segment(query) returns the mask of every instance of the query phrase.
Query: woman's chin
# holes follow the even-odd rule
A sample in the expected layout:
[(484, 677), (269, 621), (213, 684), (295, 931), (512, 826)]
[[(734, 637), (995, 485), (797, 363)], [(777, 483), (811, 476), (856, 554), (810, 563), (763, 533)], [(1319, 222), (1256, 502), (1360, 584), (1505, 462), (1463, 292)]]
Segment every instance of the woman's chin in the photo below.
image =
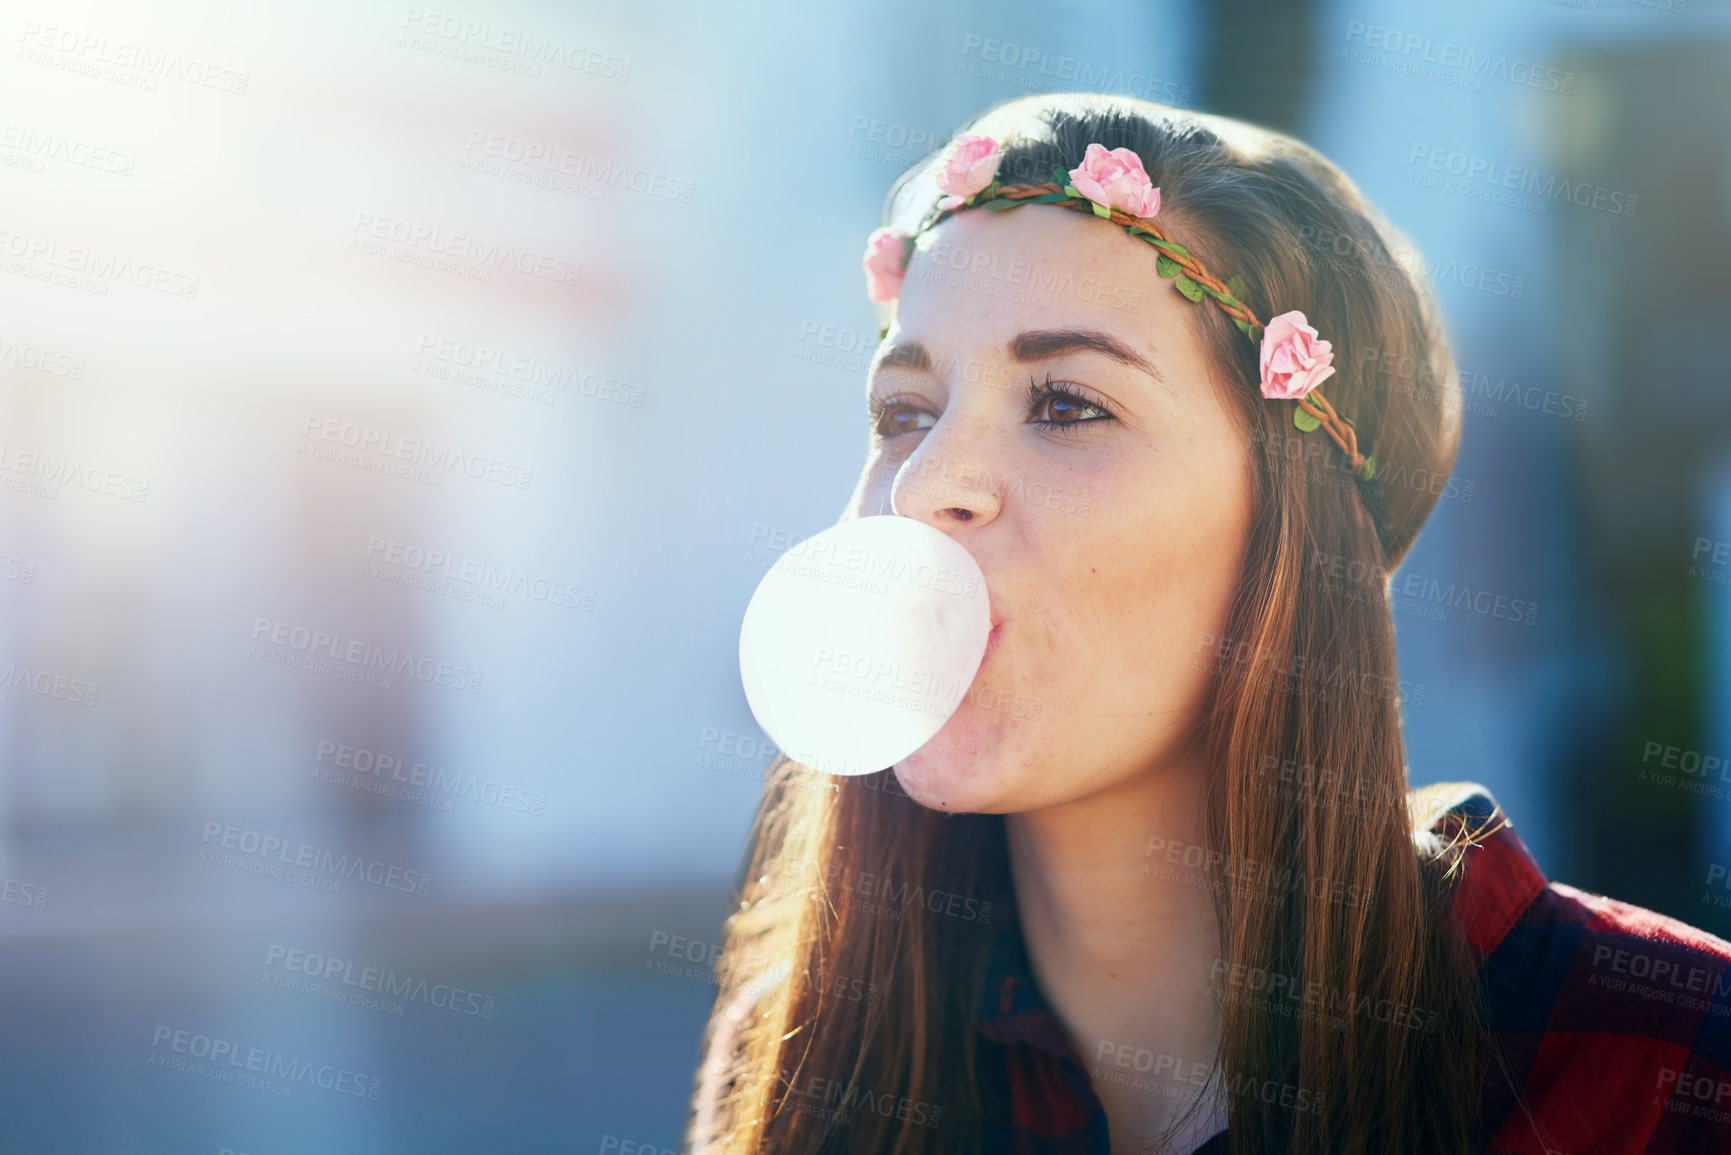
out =
[(933, 739), (895, 764), (894, 771), (903, 789), (916, 802), (931, 809), (974, 812), (992, 810), (991, 804), (1003, 785), (996, 774), (1001, 762), (996, 753), (997, 732), (971, 703), (965, 702)]

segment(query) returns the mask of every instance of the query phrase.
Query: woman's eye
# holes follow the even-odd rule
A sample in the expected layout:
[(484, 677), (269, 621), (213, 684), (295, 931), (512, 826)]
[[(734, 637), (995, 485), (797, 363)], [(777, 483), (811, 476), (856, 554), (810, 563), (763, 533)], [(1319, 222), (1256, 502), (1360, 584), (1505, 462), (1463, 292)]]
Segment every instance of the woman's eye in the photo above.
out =
[[(1114, 415), (1103, 406), (1065, 388), (1046, 382), (1030, 382), (1028, 395), (1030, 423), (1049, 429), (1062, 430), (1096, 421), (1113, 419)], [(885, 438), (932, 428), (938, 416), (911, 402), (886, 402), (873, 397), (868, 399), (868, 413), (875, 435)]]
[(1100, 406), (1075, 393), (1048, 383), (1030, 385), (1030, 415), (1037, 424), (1049, 427), (1071, 426), (1097, 420), (1110, 419), (1113, 415)]
[(928, 412), (906, 403), (881, 403), (874, 399), (870, 408), (874, 429), (877, 434), (886, 437), (930, 428), (937, 418)]
[(1087, 420), (1090, 416), (1104, 413), (1099, 408), (1073, 395), (1061, 393), (1052, 393), (1041, 399), (1035, 410), (1037, 415), (1043, 413), (1047, 415), (1042, 419), (1063, 424), (1073, 423), (1078, 420)]

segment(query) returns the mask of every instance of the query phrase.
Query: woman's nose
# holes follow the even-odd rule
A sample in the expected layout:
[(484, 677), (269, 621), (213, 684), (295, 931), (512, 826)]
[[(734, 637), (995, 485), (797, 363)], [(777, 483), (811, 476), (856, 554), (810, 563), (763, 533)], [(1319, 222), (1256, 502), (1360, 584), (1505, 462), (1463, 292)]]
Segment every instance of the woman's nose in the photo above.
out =
[(924, 434), (919, 445), (900, 466), (891, 485), (891, 507), (897, 515), (912, 517), (945, 531), (959, 524), (982, 524), (996, 517), (1002, 502), (1002, 477), (991, 466), (992, 435), (982, 414), (965, 419), (947, 412)]

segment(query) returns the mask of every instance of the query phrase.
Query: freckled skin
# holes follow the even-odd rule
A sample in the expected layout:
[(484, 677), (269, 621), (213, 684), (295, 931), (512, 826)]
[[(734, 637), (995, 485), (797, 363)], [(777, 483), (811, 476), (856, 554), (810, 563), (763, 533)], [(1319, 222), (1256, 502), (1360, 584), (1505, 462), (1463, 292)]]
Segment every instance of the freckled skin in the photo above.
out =
[[(924, 521), (959, 540), (978, 560), (1005, 622), (969, 696), (937, 736), (894, 768), (909, 796), (930, 808), (1001, 814), (1032, 811), (1128, 788), (1185, 760), (1186, 737), (1211, 689), (1197, 645), (1203, 634), (1221, 635), (1246, 544), (1254, 489), (1247, 444), (1208, 377), (1207, 356), (1186, 311), (1211, 306), (1187, 301), (1156, 273), (1152, 248), (1103, 222), (1054, 207), (1032, 206), (1007, 212), (965, 211), (944, 222), (926, 241), (996, 255), (1001, 269), (1014, 260), (1116, 287), (1092, 300), (957, 272), (923, 249), (914, 254), (886, 343), (917, 341), (931, 353), (933, 369), (882, 368), (867, 383), (877, 398), (901, 404), (899, 431), (876, 437), (845, 517), (892, 512)], [(1113, 335), (1154, 364), (1170, 386), (1094, 350), (1071, 351), (1031, 364), (1014, 360), (1006, 345), (1019, 331), (1092, 329)], [(1027, 381), (1049, 375), (1055, 384), (1073, 381), (1084, 400), (1029, 407)], [(1062, 432), (1030, 423), (1031, 417), (1070, 421)], [(1029, 299), (1003, 300), (979, 289), (1001, 288)], [(1124, 309), (1116, 288), (1137, 298)]]

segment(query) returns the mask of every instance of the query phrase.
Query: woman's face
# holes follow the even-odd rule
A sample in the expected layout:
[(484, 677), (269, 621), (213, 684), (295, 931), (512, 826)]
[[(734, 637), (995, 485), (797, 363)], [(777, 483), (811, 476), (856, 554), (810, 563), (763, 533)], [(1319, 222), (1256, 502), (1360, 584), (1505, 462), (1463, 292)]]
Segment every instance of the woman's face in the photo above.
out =
[(1206, 355), (1186, 311), (1216, 305), (1190, 302), (1155, 273), (1153, 248), (1105, 222), (1053, 206), (957, 213), (924, 237), (908, 268), (897, 311), (867, 380), (873, 432), (870, 456), (845, 517), (889, 513), (920, 519), (964, 544), (983, 570), (996, 626), (970, 693), (937, 736), (894, 768), (906, 792), (923, 806), (954, 811), (1007, 813), (1036, 809), (1086, 796), (1160, 771), (1184, 746), (1210, 690), (1202, 638), (1222, 635), (1251, 521), (1253, 483), (1247, 443), (1210, 380)]

